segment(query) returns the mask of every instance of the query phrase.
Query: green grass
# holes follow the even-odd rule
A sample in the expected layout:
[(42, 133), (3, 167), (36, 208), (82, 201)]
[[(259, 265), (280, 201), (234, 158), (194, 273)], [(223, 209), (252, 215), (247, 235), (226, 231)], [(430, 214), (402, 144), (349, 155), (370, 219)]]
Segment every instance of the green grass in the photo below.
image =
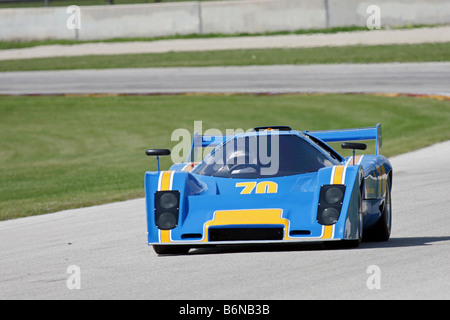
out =
[(97, 56), (46, 58), (23, 60), (16, 60), (0, 61), (0, 71), (54, 70), (83, 69), (128, 68), (167, 67), (187, 67), (259, 65), (290, 64), (339, 63), (368, 63), (446, 61), (450, 60), (450, 43), (442, 43), (407, 45), (354, 46), (344, 47), (333, 47), (290, 49), (227, 50), (221, 51), (186, 52), (175, 52), (152, 54), (140, 54)]
[[(146, 157), (143, 152), (147, 148), (172, 148), (177, 142), (171, 142), (171, 133), (178, 128), (185, 128), (192, 132), (194, 120), (203, 120), (203, 129), (249, 128), (262, 125), (288, 125), (301, 130), (327, 129), (372, 126), (379, 122), (383, 124), (383, 154), (390, 156), (429, 145), (436, 142), (450, 139), (450, 101), (407, 97), (392, 98), (367, 95), (328, 95), (315, 95), (255, 96), (251, 95), (187, 96), (128, 96), (106, 97), (0, 97), (0, 220), (58, 211), (63, 209), (87, 206), (144, 196), (143, 175), (146, 170), (155, 170), (155, 160)], [(167, 169), (170, 164), (170, 158), (163, 158), (162, 167)]]

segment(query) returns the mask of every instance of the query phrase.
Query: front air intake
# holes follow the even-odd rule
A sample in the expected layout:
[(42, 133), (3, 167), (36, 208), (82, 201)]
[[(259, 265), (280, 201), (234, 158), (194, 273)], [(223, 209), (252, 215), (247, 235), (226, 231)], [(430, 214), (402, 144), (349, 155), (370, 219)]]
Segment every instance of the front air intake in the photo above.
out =
[(209, 228), (209, 241), (264, 241), (283, 240), (284, 234), (284, 228)]

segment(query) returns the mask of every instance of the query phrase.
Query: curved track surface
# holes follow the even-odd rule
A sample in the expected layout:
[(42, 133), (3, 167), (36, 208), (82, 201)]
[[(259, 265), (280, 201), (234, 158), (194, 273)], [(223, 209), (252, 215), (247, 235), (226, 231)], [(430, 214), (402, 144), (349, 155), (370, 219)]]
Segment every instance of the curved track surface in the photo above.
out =
[(124, 69), (48, 71), (18, 72), (0, 72), (0, 94), (101, 94), (105, 93), (116, 94), (137, 94), (209, 92), (226, 93), (230, 92), (257, 93), (307, 92), (358, 93), (362, 92), (373, 93), (394, 93), (450, 95), (450, 62), (434, 63), (391, 63), (369, 64), (289, 65), (263, 66), (227, 67)]
[[(0, 222), (0, 299), (260, 299), (450, 299), (450, 230), (448, 224), (450, 177), (448, 162), (450, 154), (450, 141), (391, 159), (394, 169), (393, 207), (394, 211), (392, 239), (384, 243), (364, 243), (356, 250), (326, 250), (318, 245), (274, 246), (267, 247), (225, 247), (213, 249), (194, 249), (188, 255), (158, 256), (146, 244), (145, 204), (143, 199), (14, 220)], [(72, 265), (80, 267), (80, 290), (69, 290), (66, 285), (68, 277), (67, 268)], [(371, 265), (379, 267), (379, 289), (369, 289), (366, 282), (372, 283)]]

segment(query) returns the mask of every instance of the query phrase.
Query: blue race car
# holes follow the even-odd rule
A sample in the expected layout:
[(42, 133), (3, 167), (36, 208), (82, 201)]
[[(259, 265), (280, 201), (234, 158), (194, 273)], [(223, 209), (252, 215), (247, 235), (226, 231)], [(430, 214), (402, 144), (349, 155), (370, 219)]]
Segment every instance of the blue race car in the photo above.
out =
[[(373, 241), (387, 241), (390, 237), (392, 216), (391, 195), (393, 169), (387, 158), (379, 154), (381, 145), (381, 124), (369, 128), (320, 131), (296, 131), (287, 126), (259, 127), (250, 132), (228, 136), (207, 136), (194, 134), (191, 152), (186, 163), (175, 164), (167, 171), (159, 171), (159, 157), (157, 172), (146, 172), (145, 181), (148, 233), (148, 242), (158, 254), (188, 253), (189, 249), (206, 245), (322, 242), (328, 247), (357, 247), (363, 239)], [(348, 141), (360, 141), (375, 140), (375, 155), (355, 155), (355, 150), (366, 150), (366, 144)], [(344, 157), (331, 148), (327, 142), (342, 142), (342, 149), (353, 149), (353, 156)], [(148, 149), (145, 154), (158, 157), (171, 154), (169, 149)], [(209, 147), (213, 150), (199, 162), (194, 162), (195, 154)]]

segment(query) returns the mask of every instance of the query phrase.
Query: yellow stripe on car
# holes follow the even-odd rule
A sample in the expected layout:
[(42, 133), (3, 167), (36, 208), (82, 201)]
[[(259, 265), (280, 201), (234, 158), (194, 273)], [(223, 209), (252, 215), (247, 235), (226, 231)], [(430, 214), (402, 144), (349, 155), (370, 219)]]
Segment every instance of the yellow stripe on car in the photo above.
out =
[[(158, 191), (169, 191), (172, 189), (173, 177), (174, 171), (164, 171), (160, 173), (160, 174), (158, 186)], [(171, 242), (171, 230), (159, 230), (159, 239), (161, 243), (166, 243)]]

